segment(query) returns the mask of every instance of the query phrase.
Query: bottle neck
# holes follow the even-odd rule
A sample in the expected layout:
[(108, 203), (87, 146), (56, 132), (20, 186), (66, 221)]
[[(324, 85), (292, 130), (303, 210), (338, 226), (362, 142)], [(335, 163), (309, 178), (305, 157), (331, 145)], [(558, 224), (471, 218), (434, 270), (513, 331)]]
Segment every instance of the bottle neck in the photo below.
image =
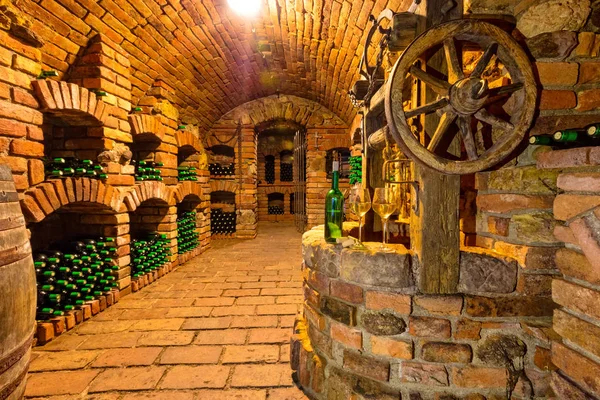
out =
[(339, 183), (339, 171), (334, 170), (332, 173), (332, 189), (338, 189)]

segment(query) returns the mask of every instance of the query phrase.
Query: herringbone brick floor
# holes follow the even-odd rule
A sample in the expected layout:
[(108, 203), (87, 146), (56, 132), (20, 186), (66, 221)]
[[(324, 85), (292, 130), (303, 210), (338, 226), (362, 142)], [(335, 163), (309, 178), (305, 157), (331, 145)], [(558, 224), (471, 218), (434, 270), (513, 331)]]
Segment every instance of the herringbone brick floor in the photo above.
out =
[(255, 240), (229, 240), (213, 241), (211, 249), (136, 293), (125, 297), (117, 304), (43, 346), (34, 349), (26, 393), (27, 398), (118, 400), (146, 399), (183, 400), (294, 400), (307, 398), (293, 385), (289, 363), (289, 340), (295, 315), (303, 301), (301, 285), (301, 236), (291, 224), (263, 223)]

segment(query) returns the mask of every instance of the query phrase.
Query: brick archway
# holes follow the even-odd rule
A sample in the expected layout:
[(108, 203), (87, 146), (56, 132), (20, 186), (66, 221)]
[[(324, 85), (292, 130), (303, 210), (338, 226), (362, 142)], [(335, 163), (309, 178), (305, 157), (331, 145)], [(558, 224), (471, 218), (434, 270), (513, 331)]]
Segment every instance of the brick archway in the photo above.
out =
[(266, 121), (275, 120), (286, 120), (294, 122), (307, 128), (325, 126), (332, 127), (347, 128), (347, 124), (333, 112), (317, 102), (293, 95), (273, 95), (254, 100), (240, 105), (225, 114), (213, 125), (213, 129), (236, 127), (239, 120), (244, 125), (257, 125)]
[(211, 192), (222, 191), (237, 193), (238, 188), (238, 184), (236, 182), (229, 180), (214, 180), (214, 179), (210, 181)]
[(181, 203), (185, 197), (192, 195), (198, 197), (199, 200), (202, 200), (202, 189), (198, 183), (186, 181), (179, 183), (179, 184), (174, 191), (174, 197), (177, 204)]
[(67, 179), (54, 180), (42, 183), (28, 190), (21, 201), (21, 206), (27, 222), (40, 222), (55, 211), (70, 204), (77, 203), (91, 203), (99, 205), (116, 213), (120, 210), (123, 203), (120, 192), (112, 186), (104, 183), (100, 180), (87, 178), (65, 178)]
[(161, 200), (170, 206), (175, 205), (174, 191), (163, 183), (156, 181), (146, 181), (136, 185), (134, 190), (128, 192), (124, 197), (123, 201), (126, 206), (128, 211), (131, 212), (135, 211), (143, 202), (154, 199)]
[(45, 80), (39, 79), (32, 82), (32, 86), (42, 106), (41, 111), (48, 114), (55, 119), (61, 120), (68, 125), (81, 126), (103, 126), (107, 120), (109, 112), (112, 106), (97, 98), (96, 94), (87, 89), (76, 84), (63, 81)]
[(262, 187), (259, 189), (261, 194), (268, 195), (273, 193), (290, 194), (294, 193), (294, 187), (292, 186), (279, 186), (275, 185), (277, 186), (267, 187)]
[(190, 132), (186, 131), (178, 131), (175, 135), (176, 140), (178, 148), (181, 148), (185, 146), (189, 146), (193, 148), (198, 152), (204, 152), (204, 148), (200, 140)]

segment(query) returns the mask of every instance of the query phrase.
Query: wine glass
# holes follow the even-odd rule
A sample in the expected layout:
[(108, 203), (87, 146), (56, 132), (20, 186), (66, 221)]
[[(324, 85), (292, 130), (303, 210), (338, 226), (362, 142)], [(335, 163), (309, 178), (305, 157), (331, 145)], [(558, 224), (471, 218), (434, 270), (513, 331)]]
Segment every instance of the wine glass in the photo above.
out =
[(372, 202), (372, 208), (381, 218), (383, 226), (383, 241), (380, 250), (387, 251), (391, 250), (387, 247), (387, 220), (396, 209), (397, 204), (395, 191), (390, 188), (375, 188), (373, 201)]
[(362, 243), (362, 234), (363, 220), (365, 215), (371, 208), (371, 199), (369, 191), (366, 187), (363, 187), (359, 182), (350, 189), (349, 197), (349, 201), (350, 207), (352, 211), (359, 219), (359, 243)]

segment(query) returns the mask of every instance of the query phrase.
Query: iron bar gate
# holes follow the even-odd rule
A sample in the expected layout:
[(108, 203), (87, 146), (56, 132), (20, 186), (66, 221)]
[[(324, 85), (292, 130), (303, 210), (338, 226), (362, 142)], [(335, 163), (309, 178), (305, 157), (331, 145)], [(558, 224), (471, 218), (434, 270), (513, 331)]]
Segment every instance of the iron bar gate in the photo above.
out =
[(302, 233), (305, 231), (307, 223), (306, 202), (306, 150), (307, 146), (306, 141), (305, 132), (301, 130), (296, 132), (294, 139), (294, 165), (293, 169), (294, 179), (294, 217), (297, 230)]

